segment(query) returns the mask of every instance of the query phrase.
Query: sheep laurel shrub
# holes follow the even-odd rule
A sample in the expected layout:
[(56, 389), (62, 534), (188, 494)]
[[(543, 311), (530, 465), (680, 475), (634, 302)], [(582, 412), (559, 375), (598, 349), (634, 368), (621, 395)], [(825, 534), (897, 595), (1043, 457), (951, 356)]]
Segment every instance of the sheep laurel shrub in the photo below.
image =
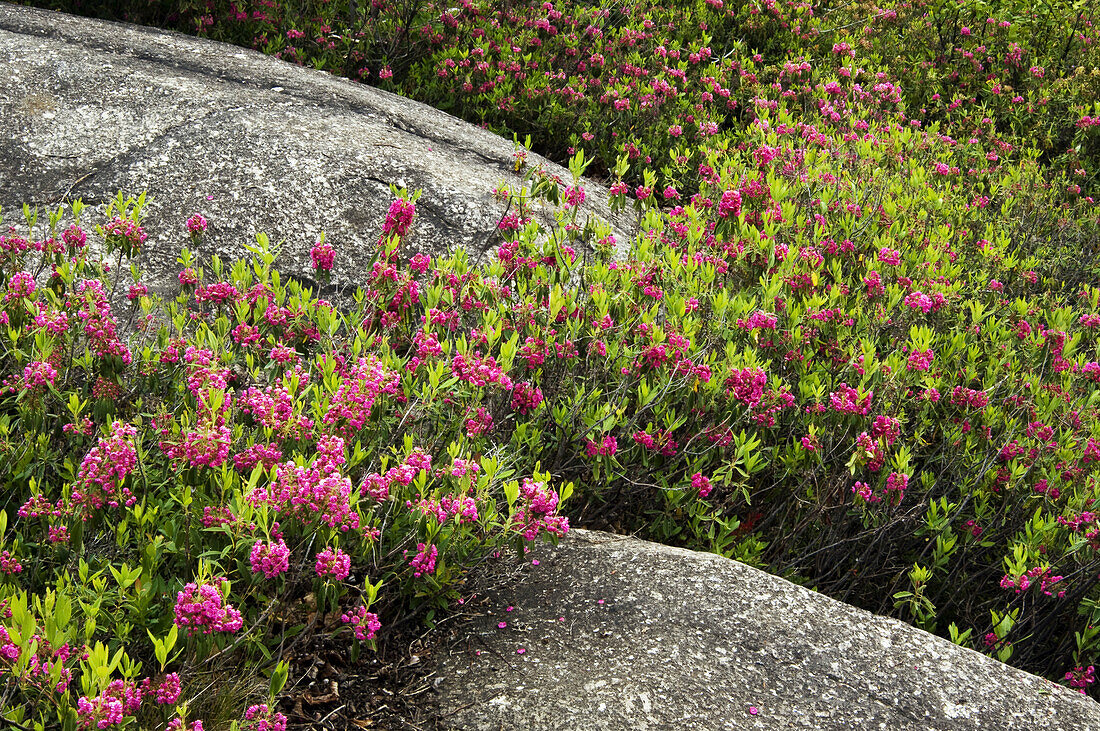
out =
[(760, 106), (781, 104), (798, 119), (823, 115), (831, 126), (852, 127), (851, 107), (872, 104), (905, 123), (942, 124), (941, 131), (960, 140), (991, 134), (1013, 148), (1035, 146), (1049, 175), (1074, 196), (1100, 192), (1100, 16), (1094, 3), (1059, 0), (1040, 5), (1020, 0), (992, 3), (927, 0), (840, 3), (769, 0), (695, 0), (670, 4), (646, 0), (624, 4), (589, 2), (375, 0), (371, 2), (242, 0), (31, 0), (34, 4), (171, 28), (260, 50), (293, 63), (327, 70), (405, 94), (507, 135), (531, 136), (536, 149), (562, 161), (581, 148), (597, 161), (591, 173), (607, 174), (621, 153), (643, 160), (657, 173), (657, 185), (694, 193), (707, 151), (743, 139)]
[[(178, 297), (162, 300), (142, 283), (135, 261), (147, 236), (140, 222), (144, 200), (118, 197), (92, 227), (81, 204), (41, 216), (27, 210), (25, 229), (12, 225), (0, 239), (0, 478), (5, 490), (0, 519), (0, 667), (5, 689), (0, 721), (70, 729), (121, 726), (201, 728), (201, 719), (188, 717), (187, 702), (199, 690), (192, 680), (224, 660), (266, 667), (298, 633), (333, 635), (372, 647), (382, 624), (400, 622), (418, 605), (429, 612), (454, 600), (469, 568), (504, 547), (566, 532), (569, 522), (555, 512), (571, 486), (559, 491), (539, 472), (517, 472), (518, 463), (480, 431), (461, 428), (462, 408), (476, 402), (485, 429), (538, 408), (522, 384), (473, 354), (474, 344), (445, 326), (423, 322), (418, 296), (450, 302), (472, 276), (462, 255), (429, 268), (423, 257), (399, 264), (395, 254), (412, 218), (414, 204), (397, 199), (379, 240), (374, 287), (388, 288), (384, 324), (377, 319), (380, 289), (372, 289), (355, 310), (341, 312), (274, 268), (275, 253), (262, 235), (246, 260), (200, 264), (183, 249)], [(284, 723), (272, 702), (288, 672), (284, 663), (274, 672), (269, 700), (248, 710), (242, 728)], [(311, 252), (320, 273), (332, 267), (333, 250), (320, 241)], [(192, 243), (201, 243), (207, 221), (197, 214), (186, 221)]]
[[(530, 173), (524, 190), (502, 190), (501, 242), (489, 263), (416, 259), (412, 250), (385, 257), (356, 302), (401, 382), (437, 384), (442, 398), (408, 398), (396, 430), (440, 461), (433, 438), (502, 456), (518, 476), (546, 469), (559, 484), (574, 483), (573, 516), (745, 560), (869, 609), (898, 616), (1005, 661), (1088, 690), (1098, 652), (1100, 522), (1097, 511), (1100, 293), (1095, 199), (1100, 161), (1100, 71), (1095, 4), (957, 3), (935, 0), (902, 3), (642, 2), (606, 8), (594, 3), (242, 2), (63, 4), (114, 14), (162, 12), (157, 21), (396, 89), (528, 142), (516, 151), (515, 168)], [(613, 206), (634, 208), (639, 235), (619, 243), (577, 213), (585, 195), (582, 171), (607, 179)], [(572, 180), (557, 181), (529, 166), (529, 146), (572, 161)], [(558, 223), (550, 229), (532, 216), (534, 198), (559, 205)]]

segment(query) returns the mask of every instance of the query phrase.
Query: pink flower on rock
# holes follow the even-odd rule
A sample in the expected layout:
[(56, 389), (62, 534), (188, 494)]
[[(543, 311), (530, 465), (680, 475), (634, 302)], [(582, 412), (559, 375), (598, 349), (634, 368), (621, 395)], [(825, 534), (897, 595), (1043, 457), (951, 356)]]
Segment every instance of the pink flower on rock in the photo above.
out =
[(584, 188), (578, 185), (576, 186), (570, 186), (565, 190), (566, 204), (567, 207), (576, 207), (582, 204), (586, 197)]
[(568, 518), (556, 514), (559, 500), (557, 493), (541, 482), (535, 482), (529, 479), (524, 479), (519, 491), (521, 503), (513, 517), (513, 525), (521, 530), (525, 539), (532, 542), (542, 531), (561, 537), (568, 532), (569, 527)]
[(119, 245), (128, 256), (135, 256), (148, 238), (144, 229), (131, 220), (116, 217), (104, 227), (104, 233), (109, 244)]
[(196, 270), (193, 268), (189, 267), (180, 271), (177, 277), (181, 286), (192, 286), (198, 283), (199, 279)]
[(1085, 694), (1087, 687), (1095, 682), (1094, 666), (1090, 666), (1084, 667), (1076, 667), (1072, 670), (1067, 672), (1064, 677), (1068, 681), (1070, 686), (1078, 689), (1079, 693)]
[(62, 238), (71, 253), (84, 248), (86, 243), (86, 233), (77, 225), (73, 224), (62, 234)]
[(312, 267), (318, 271), (327, 272), (332, 270), (334, 263), (335, 252), (331, 245), (326, 242), (322, 239), (314, 243), (310, 252)]
[(196, 238), (201, 236), (206, 233), (208, 226), (207, 220), (200, 213), (195, 213), (186, 220), (186, 227), (190, 235)]
[(415, 205), (411, 202), (400, 199), (396, 199), (392, 202), (385, 221), (381, 239), (385, 240), (392, 236), (403, 238), (406, 234), (415, 214)]

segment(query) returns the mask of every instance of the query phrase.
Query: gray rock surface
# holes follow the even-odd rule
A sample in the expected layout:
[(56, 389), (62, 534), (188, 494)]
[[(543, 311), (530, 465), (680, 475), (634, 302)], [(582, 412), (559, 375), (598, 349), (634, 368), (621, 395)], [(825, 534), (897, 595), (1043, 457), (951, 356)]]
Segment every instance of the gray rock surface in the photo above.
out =
[[(491, 194), (502, 179), (518, 187), (511, 142), (425, 105), (315, 70), (301, 68), (245, 49), (143, 27), (94, 20), (0, 3), (0, 205), (9, 224), (24, 202), (51, 205), (78, 197), (91, 204), (104, 204), (119, 191), (150, 194), (147, 252), (144, 267), (155, 289), (172, 289), (179, 248), (188, 243), (182, 223), (191, 212), (201, 212), (210, 222), (210, 234), (199, 254), (239, 257), (258, 231), (285, 243), (279, 263), (287, 272), (309, 272), (309, 249), (322, 230), (337, 252), (337, 272), (350, 279), (369, 259), (392, 197), (389, 184), (424, 190), (408, 243), (410, 250), (438, 253), (461, 247), (475, 257), (487, 246), (506, 207)], [(590, 183), (587, 209), (609, 219), (605, 191)], [(568, 181), (568, 171), (531, 154), (530, 160)], [(619, 241), (630, 220), (619, 216)]]
[(1089, 698), (892, 619), (875, 616), (732, 560), (603, 533), (575, 530), (556, 547), (537, 545), (526, 558), (525, 579), (467, 604), (476, 616), (442, 655), (438, 683), (445, 727), (457, 729), (879, 729), (901, 731), (937, 729), (1086, 731), (1100, 728), (1100, 706)]

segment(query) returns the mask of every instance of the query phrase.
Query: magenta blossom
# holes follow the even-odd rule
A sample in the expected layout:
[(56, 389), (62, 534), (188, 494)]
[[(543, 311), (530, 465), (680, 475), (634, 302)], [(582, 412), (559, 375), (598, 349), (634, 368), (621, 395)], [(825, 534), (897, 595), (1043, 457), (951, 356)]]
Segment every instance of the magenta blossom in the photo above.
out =
[(338, 581), (346, 579), (350, 572), (351, 559), (349, 555), (337, 548), (327, 547), (316, 556), (315, 569), (318, 576), (323, 578), (329, 576)]
[(251, 568), (254, 573), (263, 573), (265, 577), (272, 578), (288, 571), (290, 551), (282, 539), (278, 539), (267, 543), (257, 540), (252, 549), (250, 556)]
[[(189, 634), (199, 631), (203, 634), (218, 632), (235, 633), (244, 625), (241, 613), (230, 605), (225, 603), (214, 583), (201, 585), (191, 582), (178, 595), (175, 610), (175, 625), (188, 630)], [(220, 585), (223, 579), (214, 579)]]
[(311, 260), (313, 268), (320, 271), (327, 272), (332, 270), (334, 263), (335, 252), (331, 245), (323, 240), (315, 242), (310, 252)]

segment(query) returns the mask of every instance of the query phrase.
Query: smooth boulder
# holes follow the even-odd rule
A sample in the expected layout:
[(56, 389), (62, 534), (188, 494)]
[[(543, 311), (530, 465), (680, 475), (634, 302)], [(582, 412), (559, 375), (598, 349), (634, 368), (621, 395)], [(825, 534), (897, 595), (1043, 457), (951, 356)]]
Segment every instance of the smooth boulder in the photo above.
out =
[(607, 730), (618, 729), (786, 729), (919, 731), (940, 730), (1060, 731), (1100, 729), (1100, 705), (1089, 698), (891, 618), (879, 617), (719, 555), (684, 550), (607, 533), (573, 530), (558, 546), (536, 545), (525, 558), (524, 578), (465, 603), (474, 616), (442, 654), (437, 684), (442, 722), (449, 729)]
[[(122, 191), (132, 195), (149, 191), (148, 240), (143, 264), (150, 284), (161, 292), (173, 290), (179, 248), (190, 243), (183, 223), (192, 211), (206, 216), (210, 229), (199, 255), (242, 256), (258, 231), (283, 244), (277, 266), (299, 277), (310, 273), (309, 249), (323, 231), (337, 252), (337, 280), (353, 286), (370, 262), (392, 197), (390, 185), (422, 190), (417, 217), (407, 242), (409, 250), (437, 254), (463, 248), (476, 261), (494, 244), (505, 205), (492, 194), (501, 182), (519, 187), (511, 142), (428, 106), (377, 89), (232, 46), (168, 32), (0, 3), (0, 204), (8, 225), (23, 217), (20, 208), (27, 202), (46, 208), (79, 198), (100, 206)], [(585, 211), (617, 224), (618, 240), (624, 243), (631, 216), (609, 214), (606, 190), (589, 182)], [(569, 171), (530, 154), (529, 161), (568, 182)]]

